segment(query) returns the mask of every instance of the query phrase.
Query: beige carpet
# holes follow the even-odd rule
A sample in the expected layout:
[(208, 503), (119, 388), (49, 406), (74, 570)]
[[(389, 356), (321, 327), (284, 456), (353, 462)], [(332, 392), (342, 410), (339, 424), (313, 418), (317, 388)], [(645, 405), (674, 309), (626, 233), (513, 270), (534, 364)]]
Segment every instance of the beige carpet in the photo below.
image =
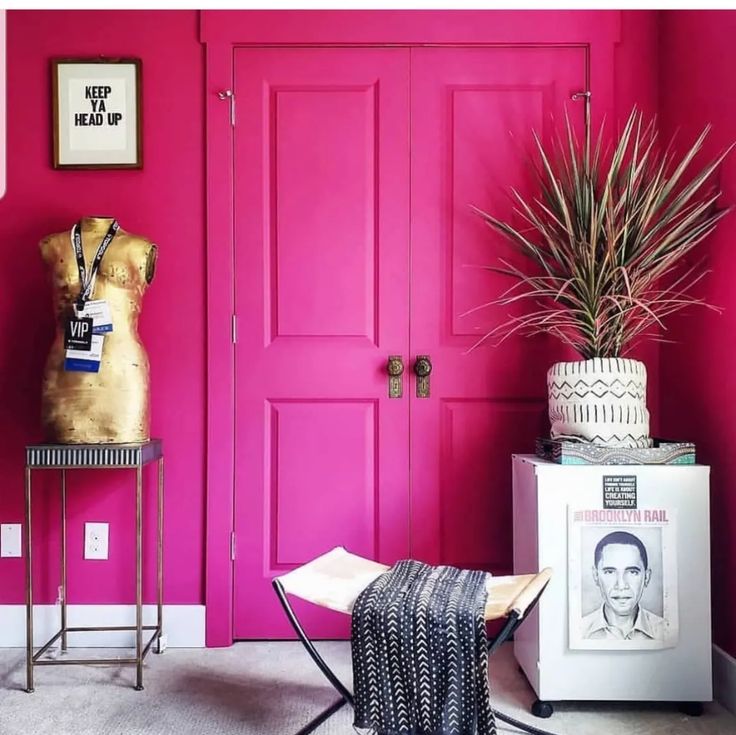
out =
[[(101, 667), (47, 667), (36, 670), (36, 691), (30, 695), (23, 691), (25, 671), (23, 651), (16, 649), (0, 649), (0, 735), (213, 735), (290, 735), (337, 697), (298, 643), (282, 642), (246, 642), (227, 649), (170, 649), (162, 656), (150, 655), (145, 668), (145, 692), (133, 691), (133, 668)], [(704, 717), (688, 718), (667, 705), (575, 704), (558, 705), (552, 718), (545, 720), (534, 719), (527, 711), (534, 695), (514, 663), (510, 644), (493, 657), (492, 677), (494, 704), (512, 715), (563, 735), (678, 735), (682, 734), (735, 735), (736, 718), (715, 703), (707, 706)], [(318, 643), (324, 656), (349, 685), (350, 681), (349, 644), (339, 642)], [(350, 707), (345, 707), (317, 731), (316, 735), (353, 735)], [(499, 733), (519, 732), (512, 728), (500, 726)]]

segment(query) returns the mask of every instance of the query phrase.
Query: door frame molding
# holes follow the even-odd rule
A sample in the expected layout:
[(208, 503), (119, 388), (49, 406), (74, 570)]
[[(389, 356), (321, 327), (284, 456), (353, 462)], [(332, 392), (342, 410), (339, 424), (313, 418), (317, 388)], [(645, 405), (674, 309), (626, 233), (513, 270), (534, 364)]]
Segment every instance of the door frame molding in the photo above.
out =
[[(396, 46), (483, 47), (506, 46), (583, 47), (586, 53), (588, 88), (596, 90), (595, 104), (590, 108), (594, 127), (605, 115), (612, 119), (615, 108), (615, 45), (621, 41), (622, 10), (549, 11), (540, 10), (406, 11), (378, 10), (364, 11), (204, 10), (200, 12), (200, 41), (205, 47), (206, 198), (207, 370), (205, 571), (206, 643), (209, 648), (233, 644), (233, 558), (231, 540), (234, 527), (235, 469), (235, 354), (232, 327), (235, 310), (234, 167), (233, 155), (234, 130), (230, 122), (229, 101), (217, 95), (234, 87), (234, 51), (239, 46)], [(525, 14), (521, 39), (519, 14)]]

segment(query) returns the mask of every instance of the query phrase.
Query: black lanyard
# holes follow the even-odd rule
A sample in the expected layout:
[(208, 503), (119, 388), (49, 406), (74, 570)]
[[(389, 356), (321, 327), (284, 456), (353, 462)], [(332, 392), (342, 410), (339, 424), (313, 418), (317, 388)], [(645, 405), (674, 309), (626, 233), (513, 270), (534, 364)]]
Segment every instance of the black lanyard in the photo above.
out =
[(119, 228), (118, 220), (113, 220), (105, 236), (99, 245), (88, 274), (86, 267), (81, 235), (81, 222), (75, 224), (72, 229), (71, 240), (78, 266), (80, 283), (80, 292), (76, 301), (78, 309), (83, 309), (85, 302), (89, 299), (94, 282), (95, 276), (99, 269), (103, 257)]

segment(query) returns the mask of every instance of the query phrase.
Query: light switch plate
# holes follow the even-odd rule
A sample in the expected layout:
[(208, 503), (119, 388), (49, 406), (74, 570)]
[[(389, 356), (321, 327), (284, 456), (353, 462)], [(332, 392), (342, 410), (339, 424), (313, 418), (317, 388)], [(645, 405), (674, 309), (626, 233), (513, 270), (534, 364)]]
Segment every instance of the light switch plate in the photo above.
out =
[(95, 523), (89, 522), (85, 524), (85, 536), (84, 559), (93, 559), (104, 560), (108, 559), (109, 527), (109, 523)]
[(7, 558), (21, 557), (21, 524), (0, 524), (0, 557), (9, 557)]

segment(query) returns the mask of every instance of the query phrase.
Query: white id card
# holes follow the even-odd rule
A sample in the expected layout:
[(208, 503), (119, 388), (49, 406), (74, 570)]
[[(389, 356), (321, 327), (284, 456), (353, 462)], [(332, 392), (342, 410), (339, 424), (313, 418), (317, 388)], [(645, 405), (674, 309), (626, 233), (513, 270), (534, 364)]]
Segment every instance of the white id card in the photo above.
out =
[(104, 339), (104, 335), (98, 334), (93, 334), (91, 338), (91, 350), (84, 350), (66, 349), (65, 354), (64, 370), (68, 371), (99, 372)]
[(84, 303), (84, 308), (80, 311), (75, 305), (75, 310), (77, 317), (81, 318), (85, 317), (93, 319), (93, 334), (104, 334), (112, 331), (113, 327), (109, 305), (106, 300), (91, 300)]

